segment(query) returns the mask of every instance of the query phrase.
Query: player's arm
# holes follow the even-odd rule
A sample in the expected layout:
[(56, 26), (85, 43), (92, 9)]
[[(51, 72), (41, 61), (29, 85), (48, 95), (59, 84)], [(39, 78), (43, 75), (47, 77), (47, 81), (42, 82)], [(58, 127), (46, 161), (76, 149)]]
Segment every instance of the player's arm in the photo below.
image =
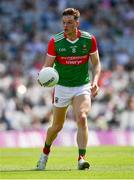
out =
[(101, 71), (101, 66), (98, 52), (97, 50), (95, 53), (91, 55), (91, 59), (93, 70), (93, 77), (91, 87), (91, 91), (93, 96), (95, 97), (98, 93), (99, 90), (98, 83)]
[(101, 65), (99, 55), (97, 48), (97, 45), (95, 37), (93, 35), (92, 42), (93, 46), (91, 50), (90, 57), (91, 57), (91, 61), (93, 69), (93, 77), (91, 87), (91, 91), (94, 98), (98, 93), (99, 89), (98, 83), (101, 71)]
[[(42, 68), (49, 67), (53, 67), (56, 56), (56, 54), (54, 44), (54, 39), (53, 38), (49, 41), (48, 45), (48, 49), (47, 54), (45, 57), (44, 64)], [(38, 83), (42, 86), (38, 78), (37, 79)]]
[(91, 60), (93, 68), (93, 82), (94, 82), (98, 83), (101, 71), (101, 65), (98, 51), (95, 52), (95, 53), (91, 55)]
[(45, 62), (43, 66), (43, 68), (46, 67), (53, 67), (54, 61), (55, 61), (55, 57), (51, 56), (47, 54), (45, 58)]
[(51, 39), (48, 44), (48, 48), (46, 58), (45, 56), (45, 61), (43, 67), (43, 68), (46, 67), (52, 67), (54, 63), (56, 55), (54, 42), (54, 38), (51, 38)]

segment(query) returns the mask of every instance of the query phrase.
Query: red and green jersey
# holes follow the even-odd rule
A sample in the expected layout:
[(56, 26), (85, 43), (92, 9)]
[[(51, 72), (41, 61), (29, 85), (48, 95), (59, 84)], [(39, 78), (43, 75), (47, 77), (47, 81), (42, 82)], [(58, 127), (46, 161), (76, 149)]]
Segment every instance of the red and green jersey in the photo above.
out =
[(96, 53), (97, 49), (97, 45), (96, 40), (94, 36), (86, 32), (82, 31), (79, 30), (77, 34), (77, 39), (74, 41), (70, 41), (63, 32), (61, 32), (53, 36), (49, 42), (48, 46), (48, 50), (47, 54), (50, 56), (54, 56), (55, 58), (54, 68), (58, 71), (59, 75), (59, 80), (58, 84), (69, 87), (81, 86), (81, 85), (89, 83), (90, 79), (88, 71), (89, 67), (89, 60), (90, 54)]

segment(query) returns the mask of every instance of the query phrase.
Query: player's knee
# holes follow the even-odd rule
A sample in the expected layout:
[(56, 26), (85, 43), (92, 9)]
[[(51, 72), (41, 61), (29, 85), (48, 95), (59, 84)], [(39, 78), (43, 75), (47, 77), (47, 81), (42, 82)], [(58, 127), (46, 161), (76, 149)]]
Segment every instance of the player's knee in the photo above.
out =
[(52, 127), (53, 131), (53, 132), (57, 133), (61, 130), (63, 126), (61, 125), (56, 125)]
[(87, 123), (87, 117), (86, 113), (80, 113), (79, 116), (78, 120), (78, 124), (81, 126), (86, 127)]
[(86, 113), (80, 113), (79, 116), (79, 121), (83, 121), (82, 122), (86, 120), (87, 118)]

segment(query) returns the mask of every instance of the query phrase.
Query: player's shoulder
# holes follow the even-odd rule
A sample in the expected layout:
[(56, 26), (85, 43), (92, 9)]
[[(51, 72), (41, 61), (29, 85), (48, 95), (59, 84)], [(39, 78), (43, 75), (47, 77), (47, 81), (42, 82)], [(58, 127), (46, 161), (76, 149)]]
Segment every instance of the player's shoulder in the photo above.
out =
[(55, 41), (56, 42), (61, 40), (64, 39), (64, 31), (61, 32), (54, 35), (53, 36), (53, 37)]
[(81, 33), (81, 37), (89, 39), (93, 39), (92, 38), (93, 35), (88, 32), (80, 30), (82, 31), (80, 31)]

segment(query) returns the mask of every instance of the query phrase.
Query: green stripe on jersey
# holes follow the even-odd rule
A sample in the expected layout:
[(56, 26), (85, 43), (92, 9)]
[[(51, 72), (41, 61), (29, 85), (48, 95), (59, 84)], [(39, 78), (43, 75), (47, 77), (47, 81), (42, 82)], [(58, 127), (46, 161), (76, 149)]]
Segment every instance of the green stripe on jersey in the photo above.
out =
[(64, 38), (64, 32), (60, 32), (62, 33), (59, 33), (55, 35), (54, 34), (55, 42), (60, 40)]
[(81, 37), (82, 37), (86, 38), (91, 39), (91, 34), (87, 33), (89, 32), (81, 31)]

